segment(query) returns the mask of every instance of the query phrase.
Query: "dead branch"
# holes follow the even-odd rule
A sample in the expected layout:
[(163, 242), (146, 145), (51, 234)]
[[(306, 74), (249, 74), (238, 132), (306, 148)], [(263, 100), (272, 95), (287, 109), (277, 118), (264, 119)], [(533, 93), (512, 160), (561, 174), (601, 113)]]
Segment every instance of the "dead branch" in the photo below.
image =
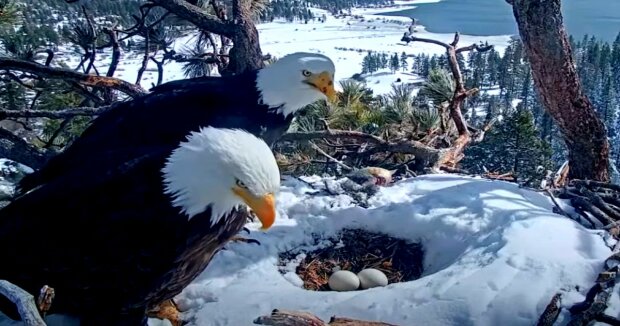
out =
[(512, 172), (502, 173), (488, 172), (481, 175), (485, 178), (495, 180), (501, 180), (505, 181), (516, 182), (516, 178)]
[(537, 321), (537, 326), (553, 326), (558, 317), (561, 310), (561, 293), (556, 293), (552, 298), (550, 302), (545, 309), (539, 318), (538, 323)]
[(615, 279), (617, 272), (617, 266), (600, 273), (595, 285), (587, 292), (586, 297), (584, 301), (576, 304), (569, 308), (572, 315), (570, 320), (567, 325), (571, 326), (586, 325), (590, 324), (594, 320), (601, 316), (607, 308), (607, 303), (615, 285)]
[(328, 154), (319, 147), (313, 142), (309, 141), (310, 146), (320, 154), (327, 158), (329, 160), (337, 164), (343, 168), (347, 170), (353, 170), (353, 169), (344, 163), (336, 159)]
[(112, 107), (112, 105), (107, 106), (95, 107), (79, 107), (61, 110), (30, 110), (26, 109), (22, 110), (0, 110), (0, 121), (9, 118), (31, 118), (40, 117), (56, 119), (68, 118), (78, 116), (96, 116), (106, 111)]
[(43, 151), (32, 145), (20, 137), (5, 129), (0, 128), (0, 156), (21, 163), (34, 169), (39, 169), (54, 153), (47, 151)]
[(46, 326), (46, 325), (38, 311), (33, 295), (32, 295), (19, 287), (5, 280), (0, 280), (0, 293), (16, 305), (22, 320), (26, 326)]
[[(413, 36), (409, 36), (408, 40), (412, 42), (421, 42), (439, 45), (446, 49), (446, 53), (455, 84), (455, 91), (452, 98), (449, 103), (448, 110), (451, 118), (458, 132), (458, 137), (446, 154), (440, 159), (439, 164), (452, 167), (456, 167), (457, 163), (462, 160), (464, 151), (471, 141), (471, 136), (467, 124), (462, 116), (461, 107), (466, 98), (478, 93), (478, 89), (466, 89), (463, 80), (456, 54), (474, 50), (482, 52), (492, 49), (492, 46), (483, 46), (476, 44), (464, 47), (456, 48), (460, 38), (459, 32), (455, 33), (453, 41), (449, 44), (436, 40), (424, 38), (420, 38)], [(475, 138), (484, 137), (482, 133)], [(490, 128), (490, 123), (487, 128)]]
[(135, 84), (138, 85), (140, 84), (143, 74), (146, 71), (150, 54), (149, 56), (150, 50), (150, 31), (146, 30), (143, 35), (144, 39), (144, 51), (142, 63), (138, 71), (136, 80)]
[(261, 316), (255, 319), (253, 323), (260, 325), (283, 326), (397, 326), (397, 325), (380, 322), (366, 321), (332, 316), (328, 324), (326, 323), (315, 315), (305, 312), (297, 311), (291, 311), (274, 309), (269, 316)]
[(108, 35), (110, 42), (112, 46), (112, 56), (110, 65), (106, 74), (107, 77), (113, 77), (120, 60), (121, 51), (120, 50), (120, 45), (118, 39), (118, 35), (116, 31), (114, 26), (113, 28), (103, 28), (103, 32)]
[(138, 85), (134, 85), (123, 80), (111, 77), (90, 75), (81, 73), (68, 69), (49, 67), (37, 63), (18, 59), (4, 58), (0, 58), (0, 69), (5, 70), (13, 70), (31, 73), (46, 78), (77, 82), (83, 85), (95, 87), (109, 88), (118, 90), (132, 97), (136, 97), (146, 93), (144, 89)]
[(569, 181), (568, 185), (556, 190), (555, 193), (559, 198), (565, 199), (569, 199), (571, 203), (580, 214), (588, 219), (590, 214), (605, 226), (609, 225), (613, 225), (620, 220), (620, 185), (610, 183), (588, 180), (582, 180), (577, 179)]
[[(42, 148), (49, 148), (53, 146), (55, 141), (70, 122), (71, 122), (72, 118), (65, 118), (56, 129), (49, 139), (45, 142), (44, 140), (45, 144)], [(40, 141), (44, 141), (42, 139), (37, 136), (37, 137)]]
[(427, 166), (435, 166), (446, 152), (445, 150), (441, 150), (430, 147), (420, 142), (412, 140), (402, 140), (394, 142), (386, 141), (379, 137), (361, 132), (355, 131), (339, 130), (331, 129), (329, 130), (306, 132), (298, 132), (286, 133), (278, 140), (279, 142), (288, 141), (309, 141), (317, 139), (329, 140), (342, 139), (346, 139), (371, 143), (375, 146), (363, 154), (382, 152), (393, 152), (405, 154), (411, 154), (415, 156), (418, 161), (425, 162)]
[(319, 318), (309, 313), (303, 312), (290, 311), (274, 309), (269, 316), (261, 316), (257, 318), (252, 322), (255, 324), (261, 325), (282, 326), (326, 326), (325, 322)]

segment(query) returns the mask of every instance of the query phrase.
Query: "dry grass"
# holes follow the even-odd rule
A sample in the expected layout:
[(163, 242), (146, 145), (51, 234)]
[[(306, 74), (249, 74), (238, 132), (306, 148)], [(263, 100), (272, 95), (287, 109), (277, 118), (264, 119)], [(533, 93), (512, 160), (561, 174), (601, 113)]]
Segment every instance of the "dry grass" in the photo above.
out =
[[(382, 234), (356, 229), (345, 229), (335, 237), (331, 239), (334, 245), (307, 253), (305, 258), (300, 263), (295, 271), (303, 281), (305, 289), (319, 291), (329, 291), (328, 280), (330, 275), (337, 269), (346, 270), (356, 273), (366, 268), (375, 268), (385, 273), (389, 283), (403, 282), (414, 280), (420, 277), (423, 271), (423, 259), (424, 253), (420, 243), (409, 243), (404, 240), (395, 238)], [(285, 264), (294, 258), (301, 252), (287, 252), (280, 255), (281, 266)], [(341, 240), (342, 244), (337, 244)]]

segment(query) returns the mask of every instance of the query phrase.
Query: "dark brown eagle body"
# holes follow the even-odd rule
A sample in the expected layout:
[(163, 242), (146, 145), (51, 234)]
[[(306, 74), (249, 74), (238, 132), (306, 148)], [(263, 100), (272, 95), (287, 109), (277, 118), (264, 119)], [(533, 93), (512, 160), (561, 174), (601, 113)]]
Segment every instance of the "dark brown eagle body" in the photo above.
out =
[[(6, 279), (36, 296), (43, 285), (53, 286), (56, 294), (50, 312), (76, 315), (81, 318), (83, 325), (146, 325), (145, 311), (181, 292), (207, 265), (215, 253), (233, 236), (239, 232), (247, 221), (247, 211), (233, 212), (214, 226), (210, 225), (210, 210), (189, 219), (170, 203), (171, 198), (164, 193), (161, 169), (172, 148), (163, 147), (157, 150), (109, 170), (93, 168), (80, 170), (47, 183), (19, 197), (0, 212), (0, 262), (0, 279)], [(0, 301), (0, 310), (14, 319), (19, 318), (12, 303), (2, 297)]]
[(153, 88), (152, 92), (129, 101), (115, 103), (112, 108), (97, 117), (92, 123), (71, 145), (40, 169), (24, 177), (17, 186), (18, 193), (25, 192), (60, 176), (69, 174), (75, 169), (82, 169), (86, 165), (94, 165), (115, 166), (146, 153), (162, 145), (175, 146), (184, 139), (189, 132), (205, 126), (220, 128), (239, 128), (261, 137), (271, 146), (287, 129), (293, 119), (293, 115), (285, 116), (277, 112), (278, 107), (270, 107), (261, 103), (261, 96), (256, 87), (256, 71), (250, 71), (243, 74), (225, 77), (201, 77), (190, 79), (172, 81)]

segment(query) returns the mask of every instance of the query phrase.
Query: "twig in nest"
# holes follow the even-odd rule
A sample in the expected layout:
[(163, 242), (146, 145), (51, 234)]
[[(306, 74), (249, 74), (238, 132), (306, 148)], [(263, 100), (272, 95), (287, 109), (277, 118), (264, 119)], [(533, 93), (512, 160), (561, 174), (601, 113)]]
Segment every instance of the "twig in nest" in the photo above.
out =
[(336, 159), (325, 152), (313, 142), (309, 141), (310, 146), (314, 149), (320, 154), (327, 158), (329, 160), (337, 164), (343, 168), (348, 170), (352, 170), (354, 169), (350, 167), (344, 163)]
[(585, 300), (572, 306), (569, 310), (572, 315), (572, 317), (568, 324), (569, 326), (586, 325), (590, 324), (594, 320), (598, 320), (599, 318), (606, 319), (604, 313), (607, 308), (608, 301), (616, 283), (615, 281), (618, 270), (618, 264), (611, 264), (610, 261), (617, 260), (618, 253), (614, 252), (605, 262), (606, 269), (598, 275), (595, 285), (587, 292)]
[(284, 326), (395, 326), (397, 325), (380, 322), (367, 321), (341, 317), (331, 316), (329, 323), (326, 323), (318, 317), (307, 312), (299, 311), (291, 311), (274, 309), (270, 315), (257, 317), (253, 322), (259, 325)]
[(17, 306), (17, 308), (22, 320), (26, 326), (46, 326), (46, 324), (39, 313), (33, 296), (21, 288), (5, 280), (0, 280), (0, 293), (6, 297)]
[(545, 309), (539, 318), (537, 326), (552, 326), (557, 319), (561, 310), (561, 293), (556, 293), (552, 298), (550, 302)]
[[(547, 188), (543, 190), (551, 199), (555, 206), (554, 209), (554, 213), (560, 214), (571, 219), (575, 220), (581, 224), (582, 224), (581, 221), (576, 218), (572, 216), (568, 213), (560, 206), (552, 192)], [(590, 225), (585, 227), (594, 228), (595, 224), (590, 219), (586, 219), (590, 224)]]

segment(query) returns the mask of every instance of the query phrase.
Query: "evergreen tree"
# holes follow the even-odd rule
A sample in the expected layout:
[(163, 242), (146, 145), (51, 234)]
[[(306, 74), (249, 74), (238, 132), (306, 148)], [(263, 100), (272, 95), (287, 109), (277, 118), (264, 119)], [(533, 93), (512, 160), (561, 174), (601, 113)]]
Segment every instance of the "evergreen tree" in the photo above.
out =
[(405, 52), (403, 51), (400, 56), (400, 64), (401, 70), (406, 71), (408, 67), (407, 56)]
[(520, 106), (515, 111), (487, 133), (484, 141), (468, 148), (465, 153), (466, 157), (461, 163), (464, 168), (476, 173), (483, 173), (485, 167), (488, 171), (505, 173), (512, 172), (521, 180), (530, 179), (537, 181), (543, 176), (537, 170), (540, 165), (546, 170), (553, 168), (551, 161), (551, 146), (541, 139), (535, 127), (533, 117), (530, 111)]
[(379, 67), (381, 67), (378, 69), (385, 69), (388, 67), (388, 63), (389, 63), (387, 52), (386, 54), (385, 52), (380, 55)]
[(398, 56), (395, 52), (390, 58), (390, 70), (394, 73), (399, 70), (400, 66), (400, 61)]

